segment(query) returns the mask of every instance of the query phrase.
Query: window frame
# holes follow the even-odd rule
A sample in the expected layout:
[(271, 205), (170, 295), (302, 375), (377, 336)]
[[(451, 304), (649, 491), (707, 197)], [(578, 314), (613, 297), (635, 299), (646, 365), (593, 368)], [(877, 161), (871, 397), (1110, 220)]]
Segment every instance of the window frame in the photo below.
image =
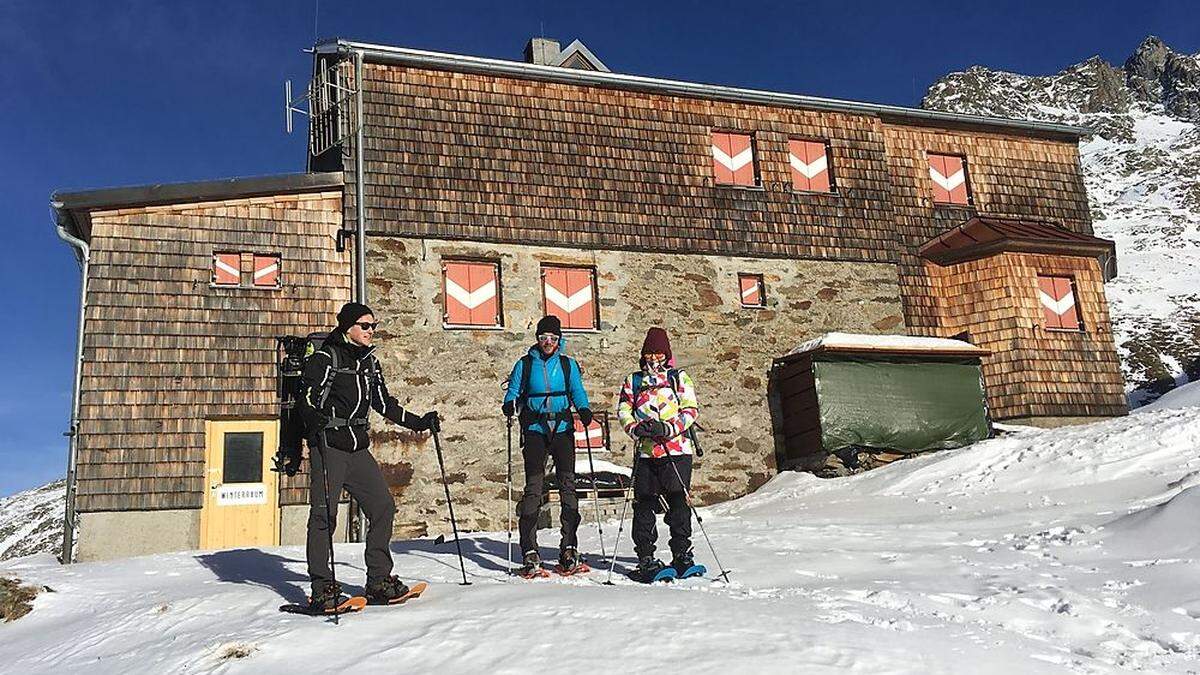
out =
[[(253, 252), (251, 254), (253, 262), (250, 287), (263, 290), (270, 290), (282, 288), (283, 284), (282, 253), (275, 253)], [(275, 281), (272, 285), (259, 284), (257, 277), (257, 264), (259, 259), (269, 258), (273, 259), (277, 267), (275, 274)]]
[[(441, 258), (442, 326), (444, 330), (504, 330), (504, 325), (502, 269), (501, 261), (494, 258), (482, 258), (456, 256)], [(449, 308), (448, 304), (449, 296), (446, 285), (448, 278), (447, 268), (449, 264), (488, 265), (493, 266), (495, 290), (494, 298), (496, 305), (494, 324), (466, 324), (450, 323), (449, 318)]]
[[(949, 152), (930, 150), (926, 150), (925, 155), (924, 175), (928, 181), (928, 194), (932, 204), (935, 208), (939, 207), (962, 208), (974, 208), (974, 198), (971, 179), (971, 170), (968, 156), (964, 153)], [(928, 173), (931, 168), (931, 157), (955, 158), (961, 161), (963, 176), (963, 185), (966, 202), (938, 201), (934, 195), (934, 184)]]
[(546, 281), (545, 272), (550, 269), (587, 271), (590, 276), (592, 299), (592, 326), (588, 328), (582, 328), (568, 327), (564, 320), (562, 328), (564, 332), (573, 332), (577, 333), (596, 332), (600, 331), (600, 307), (598, 283), (598, 273), (595, 265), (578, 265), (567, 263), (541, 263), (539, 267), (539, 279), (542, 302), (543, 315), (550, 315), (548, 298), (546, 296)]
[[(1087, 327), (1083, 317), (1082, 308), (1078, 292), (1078, 286), (1074, 275), (1058, 273), (1048, 273), (1038, 272), (1036, 276), (1035, 290), (1038, 294), (1038, 305), (1042, 315), (1042, 327), (1046, 332), (1063, 333), (1085, 333)], [(1042, 279), (1057, 280), (1065, 280), (1069, 285), (1075, 313), (1076, 327), (1052, 326), (1048, 314), (1049, 310), (1044, 305), (1040, 296), (1044, 292), (1041, 288)], [(1061, 325), (1061, 315), (1056, 314), (1059, 320)]]
[[(767, 296), (764, 276), (760, 273), (739, 272), (737, 275), (738, 282), (737, 286), (739, 302), (742, 309), (767, 309)], [(743, 279), (751, 279), (755, 281), (757, 285), (759, 294), (759, 304), (747, 304), (745, 301), (745, 292), (742, 286)]]
[[(718, 127), (714, 127), (709, 130), (709, 146), (708, 157), (713, 187), (728, 188), (736, 188), (746, 190), (764, 190), (764, 185), (762, 179), (758, 144), (755, 132), (750, 132)], [(718, 180), (713, 163), (718, 162), (712, 153), (718, 133), (719, 134), (743, 136), (749, 138), (749, 148), (751, 153), (752, 183), (725, 182)], [(730, 169), (732, 175), (736, 175), (736, 171)]]
[[(834, 170), (834, 161), (832, 155), (832, 147), (830, 139), (800, 136), (789, 136), (787, 140), (789, 189), (796, 194), (829, 195), (837, 195), (839, 191)], [(792, 173), (795, 170), (791, 166), (791, 145), (793, 141), (808, 143), (818, 143), (824, 145), (826, 162), (826, 171), (829, 185), (829, 189), (825, 191), (799, 188), (795, 187), (795, 178)]]

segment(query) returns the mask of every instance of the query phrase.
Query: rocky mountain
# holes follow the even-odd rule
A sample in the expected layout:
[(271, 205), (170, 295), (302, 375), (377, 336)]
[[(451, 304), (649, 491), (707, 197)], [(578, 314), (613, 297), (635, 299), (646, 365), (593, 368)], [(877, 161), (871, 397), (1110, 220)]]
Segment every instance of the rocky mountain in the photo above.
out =
[(60, 480), (0, 499), (0, 560), (42, 553), (58, 554), (62, 545), (65, 495), (65, 480)]
[(930, 87), (921, 106), (930, 109), (1076, 124), (1092, 128), (1095, 133), (1081, 144), (1081, 158), (1097, 235), (1117, 241), (1120, 274), (1107, 288), (1132, 405), (1140, 405), (1185, 382), (1200, 378), (1200, 56), (1177, 53), (1156, 37), (1147, 37), (1121, 67), (1094, 57), (1049, 76), (1022, 75), (975, 66), (943, 77)]

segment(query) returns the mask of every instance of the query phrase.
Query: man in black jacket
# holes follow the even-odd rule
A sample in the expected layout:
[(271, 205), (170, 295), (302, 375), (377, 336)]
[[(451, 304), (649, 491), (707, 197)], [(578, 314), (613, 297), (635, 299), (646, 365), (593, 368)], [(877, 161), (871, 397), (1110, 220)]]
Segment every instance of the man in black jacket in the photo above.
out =
[[(389, 550), (396, 505), (377, 462), (369, 451), (368, 415), (372, 407), (390, 421), (417, 432), (439, 430), (437, 411), (418, 416), (408, 411), (389, 393), (371, 343), (377, 323), (370, 308), (360, 303), (347, 303), (337, 314), (337, 325), (320, 348), (307, 360), (302, 377), (305, 389), (303, 411), (309, 435), (310, 479), (310, 510), (307, 535), (307, 562), (312, 587), (311, 609), (328, 612), (336, 607), (342, 594), (330, 571), (330, 530), (336, 529), (336, 506), (344, 489), (359, 503), (369, 523), (365, 547), (367, 574), (366, 595), (371, 602), (387, 602), (408, 593), (408, 587), (392, 574), (393, 561)], [(324, 486), (326, 476), (330, 491), (330, 514), (335, 522), (328, 522)]]

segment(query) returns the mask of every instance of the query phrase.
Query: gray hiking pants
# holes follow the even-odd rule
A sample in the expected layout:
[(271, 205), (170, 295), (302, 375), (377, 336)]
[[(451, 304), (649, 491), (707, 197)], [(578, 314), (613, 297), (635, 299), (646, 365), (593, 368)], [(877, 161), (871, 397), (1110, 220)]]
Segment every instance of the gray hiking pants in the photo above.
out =
[[(375, 458), (366, 450), (351, 452), (325, 446), (310, 442), (310, 509), (307, 531), (307, 552), (308, 571), (314, 590), (333, 579), (330, 567), (329, 533), (331, 529), (336, 530), (337, 504), (344, 489), (357, 501), (369, 523), (365, 546), (365, 560), (368, 582), (391, 575), (393, 564), (390, 547), (395, 511), (395, 503)], [(323, 474), (326, 470), (332, 497), (329, 503), (332, 522), (327, 522)]]

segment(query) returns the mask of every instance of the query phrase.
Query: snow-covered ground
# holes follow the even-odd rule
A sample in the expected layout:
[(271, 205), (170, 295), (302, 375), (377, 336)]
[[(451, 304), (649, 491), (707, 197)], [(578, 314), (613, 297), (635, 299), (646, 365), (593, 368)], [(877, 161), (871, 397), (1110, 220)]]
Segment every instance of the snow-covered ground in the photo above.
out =
[[(1197, 672), (1200, 660), (1200, 408), (1155, 411), (1062, 431), (1027, 430), (962, 449), (905, 460), (865, 474), (828, 481), (796, 473), (780, 476), (751, 496), (703, 511), (707, 528), (733, 580), (729, 585), (696, 578), (670, 586), (643, 587), (616, 576), (617, 586), (605, 586), (603, 570), (581, 578), (525, 582), (504, 576), (505, 533), (474, 533), (465, 542), (471, 586), (461, 586), (453, 545), (417, 539), (393, 544), (398, 573), (433, 584), (425, 597), (399, 608), (370, 608), (334, 626), (326, 620), (277, 613), (278, 604), (304, 596), (304, 556), (299, 548), (173, 554), (61, 567), (47, 555), (0, 562), (0, 572), (55, 589), (38, 597), (31, 615), (0, 627), (0, 662), (9, 673), (316, 672), (334, 668), (356, 672), (670, 672), (1101, 673), (1127, 669), (1151, 672)], [(342, 580), (361, 584), (363, 564), (357, 544), (338, 547)], [(600, 549), (590, 520), (582, 527), (584, 551)], [(626, 526), (617, 571), (632, 563)], [(715, 568), (697, 529), (698, 558)], [(542, 544), (549, 557), (557, 537), (543, 531)], [(617, 523), (606, 524), (610, 549)]]

